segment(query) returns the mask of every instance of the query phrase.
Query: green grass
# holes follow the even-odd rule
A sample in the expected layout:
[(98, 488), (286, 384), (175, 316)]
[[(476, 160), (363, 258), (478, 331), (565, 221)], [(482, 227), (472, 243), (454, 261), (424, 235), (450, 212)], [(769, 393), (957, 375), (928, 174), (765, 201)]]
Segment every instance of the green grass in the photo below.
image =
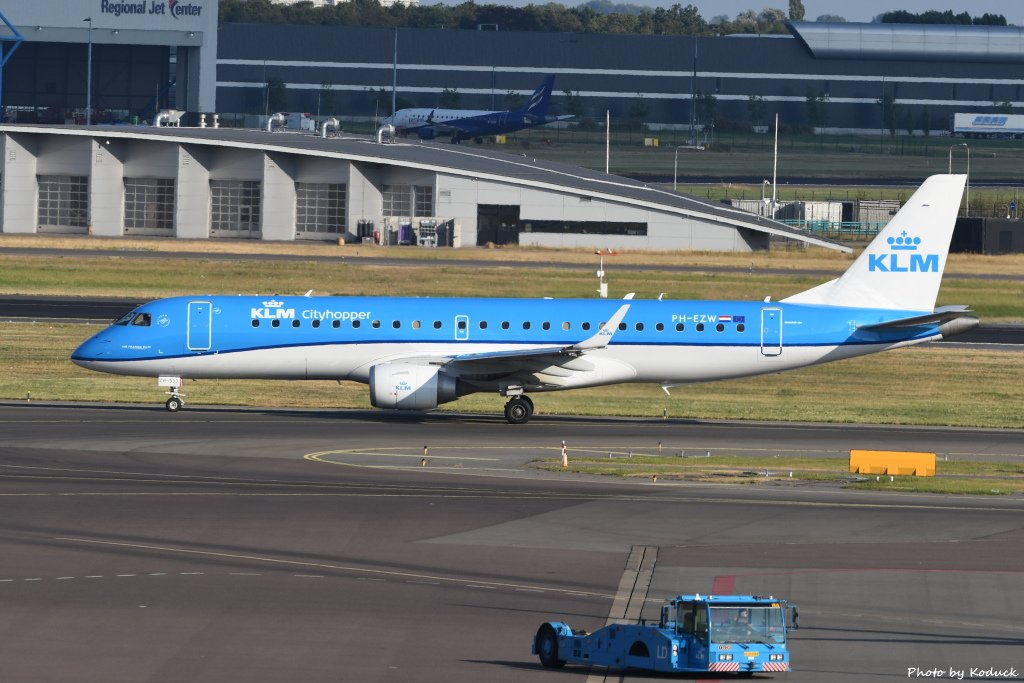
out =
[[(852, 478), (848, 470), (848, 462), (845, 458), (724, 456), (698, 457), (645, 456), (604, 458), (581, 455), (578, 450), (570, 452), (568, 472), (641, 479), (680, 480), (703, 482), (723, 482), (756, 485), (797, 481), (832, 482), (848, 488), (868, 490), (986, 495), (1002, 495), (1024, 492), (1024, 464), (998, 461), (936, 461), (936, 477), (884, 476), (865, 475)], [(534, 461), (533, 466), (549, 471), (563, 471), (559, 458)]]
[[(886, 131), (884, 135), (781, 135), (778, 167), (780, 184), (793, 177), (861, 179), (875, 181), (891, 178), (921, 178), (948, 171), (950, 147), (964, 141), (940, 136), (925, 137), (892, 136)], [(679, 177), (748, 177), (752, 175), (772, 178), (773, 136), (753, 133), (720, 134), (706, 151), (682, 150), (676, 155), (676, 146), (688, 144), (688, 131), (635, 131), (613, 130), (610, 163), (611, 173), (661, 176), (671, 178), (676, 164)], [(520, 132), (505, 145), (487, 145), (494, 149), (577, 165), (603, 171), (605, 164), (604, 132), (561, 130), (549, 127)], [(1024, 142), (1010, 140), (969, 140), (971, 176), (975, 182), (998, 180), (1020, 182), (1020, 169), (1024, 161)], [(960, 148), (953, 151), (953, 171), (962, 172), (965, 167), (965, 151)], [(644, 138), (659, 138), (659, 147), (644, 147)]]
[[(1024, 428), (1024, 383), (1019, 382), (1021, 354), (1009, 351), (978, 351), (938, 348), (911, 348), (784, 373), (739, 380), (678, 387), (669, 398), (655, 385), (631, 384), (535, 395), (539, 415), (552, 414), (689, 418), (878, 423)], [(23, 399), (30, 391), (33, 399), (157, 403), (165, 400), (154, 379), (115, 376), (87, 371), (71, 364), (68, 358), (75, 346), (101, 328), (93, 325), (0, 323), (0, 355), (4, 371), (0, 376), (0, 399)], [(190, 403), (295, 407), (369, 408), (367, 389), (360, 384), (319, 381), (212, 380), (186, 383), (183, 389)], [(503, 401), (498, 395), (482, 394), (462, 398), (443, 409), (500, 414)]]

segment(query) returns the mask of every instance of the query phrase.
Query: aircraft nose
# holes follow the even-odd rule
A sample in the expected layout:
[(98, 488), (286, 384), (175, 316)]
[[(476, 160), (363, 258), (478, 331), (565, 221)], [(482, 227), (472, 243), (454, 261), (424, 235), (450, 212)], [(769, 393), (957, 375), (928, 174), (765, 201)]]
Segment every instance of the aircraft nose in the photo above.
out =
[(101, 360), (109, 354), (110, 344), (110, 339), (105, 337), (96, 336), (87, 340), (77, 347), (70, 357), (71, 361), (80, 366), (84, 367), (88, 367), (90, 363)]

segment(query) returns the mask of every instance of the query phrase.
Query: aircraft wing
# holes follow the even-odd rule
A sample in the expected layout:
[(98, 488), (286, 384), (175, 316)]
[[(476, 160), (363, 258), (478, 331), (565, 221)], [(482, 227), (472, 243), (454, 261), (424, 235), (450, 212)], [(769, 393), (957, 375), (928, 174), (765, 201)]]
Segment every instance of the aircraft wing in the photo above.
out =
[[(519, 374), (529, 374), (543, 368), (561, 368), (560, 373), (568, 376), (579, 370), (592, 370), (592, 364), (578, 359), (585, 354), (608, 346), (632, 304), (624, 303), (616, 311), (605, 325), (590, 337), (574, 344), (460, 354), (429, 356), (422, 355), (402, 357), (403, 362), (442, 366), (450, 373), (464, 377), (491, 378), (511, 376)], [(631, 300), (634, 294), (630, 293), (624, 299)]]
[(952, 305), (937, 308), (933, 313), (907, 317), (879, 323), (858, 326), (858, 329), (871, 331), (876, 330), (911, 327), (929, 325), (939, 325), (964, 316), (973, 312), (965, 305)]

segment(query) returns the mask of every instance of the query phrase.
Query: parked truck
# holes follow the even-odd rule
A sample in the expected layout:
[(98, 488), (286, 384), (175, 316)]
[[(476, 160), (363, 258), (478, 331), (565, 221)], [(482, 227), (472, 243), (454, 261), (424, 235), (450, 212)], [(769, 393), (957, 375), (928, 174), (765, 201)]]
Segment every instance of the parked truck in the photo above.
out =
[(679, 596), (662, 606), (658, 624), (609, 624), (592, 633), (574, 630), (565, 622), (547, 622), (539, 628), (534, 638), (532, 650), (543, 666), (553, 668), (570, 664), (661, 672), (705, 672), (746, 674), (790, 671), (790, 658), (787, 637), (787, 628), (799, 628), (799, 608), (771, 596), (694, 594)]
[(994, 137), (1019, 139), (1024, 137), (1024, 115), (1004, 114), (969, 113), (955, 113), (952, 118), (951, 133), (952, 137), (981, 138), (994, 138)]

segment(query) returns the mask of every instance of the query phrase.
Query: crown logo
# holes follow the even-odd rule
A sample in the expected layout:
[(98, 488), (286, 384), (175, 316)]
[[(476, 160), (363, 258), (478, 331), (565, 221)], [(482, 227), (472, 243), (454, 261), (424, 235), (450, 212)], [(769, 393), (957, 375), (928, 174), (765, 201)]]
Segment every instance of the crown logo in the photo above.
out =
[(262, 305), (267, 308), (279, 308), (283, 307), (284, 303), (273, 299), (262, 302)]
[(887, 241), (892, 251), (916, 251), (922, 240), (920, 237), (910, 237), (905, 229), (898, 237), (889, 237)]

